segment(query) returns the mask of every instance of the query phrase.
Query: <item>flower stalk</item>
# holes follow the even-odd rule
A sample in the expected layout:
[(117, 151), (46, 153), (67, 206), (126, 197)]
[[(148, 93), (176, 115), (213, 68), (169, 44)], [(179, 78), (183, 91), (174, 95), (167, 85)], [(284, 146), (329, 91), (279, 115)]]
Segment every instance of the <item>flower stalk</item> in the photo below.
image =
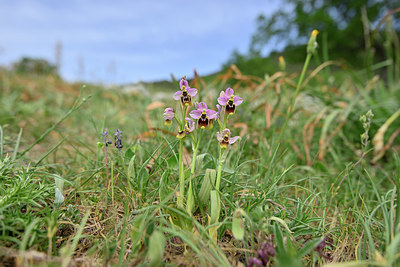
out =
[(226, 154), (221, 151), (225, 150), (224, 148), (220, 148), (219, 151), (219, 156), (218, 167), (217, 172), (216, 185), (215, 187), (218, 192), (220, 189), (221, 180), (222, 172), (222, 168), (224, 164), (226, 156), (223, 156)]
[[(193, 106), (192, 100), (197, 94), (197, 89), (190, 87), (184, 76), (179, 83), (180, 90), (176, 91), (173, 98), (179, 102), (176, 115), (172, 107), (166, 108), (163, 115), (166, 126), (170, 126), (175, 118), (178, 124), (178, 132), (176, 137), (179, 141), (179, 157), (178, 161), (179, 169), (179, 184), (176, 194), (178, 207), (183, 208), (191, 215), (195, 206), (193, 188), (192, 182), (195, 176), (196, 170), (196, 162), (202, 136), (205, 129), (212, 129), (214, 124), (218, 123), (220, 130), (217, 134), (217, 138), (219, 142), (219, 156), (217, 169), (218, 173), (216, 180), (212, 182), (217, 190), (213, 190), (213, 196), (211, 199), (212, 205), (214, 222), (218, 221), (219, 209), (214, 208), (220, 206), (219, 193), (222, 176), (222, 169), (230, 146), (238, 140), (239, 136), (231, 137), (230, 130), (226, 128), (228, 116), (233, 115), (237, 106), (243, 102), (242, 98), (235, 95), (233, 88), (228, 88), (220, 93), (216, 107), (218, 111), (208, 108), (206, 102), (201, 102)], [(190, 172), (190, 177), (185, 177), (185, 171), (183, 162), (184, 142), (186, 136), (191, 134), (192, 147), (192, 160)], [(185, 117), (188, 115), (192, 118)]]
[(314, 29), (310, 37), (307, 47), (307, 56), (298, 82), (296, 88), (295, 94), (289, 107), (288, 113), (285, 120), (284, 125), (282, 129), (278, 140), (277, 145), (279, 145), (283, 137), (287, 127), (288, 122), (292, 115), (296, 101), (297, 98), (301, 88), (309, 64), (313, 54), (315, 51), (317, 45), (316, 41), (316, 37), (319, 31), (315, 30)]
[(180, 142), (179, 149), (179, 194), (177, 197), (177, 203), (179, 207), (183, 207), (183, 199), (185, 188), (185, 182), (183, 160), (183, 139), (182, 139), (178, 142)]
[(197, 154), (200, 142), (202, 137), (203, 131), (203, 129), (200, 129), (200, 133), (196, 143), (193, 147), (193, 156), (192, 160), (191, 175), (194, 176), (196, 163)]

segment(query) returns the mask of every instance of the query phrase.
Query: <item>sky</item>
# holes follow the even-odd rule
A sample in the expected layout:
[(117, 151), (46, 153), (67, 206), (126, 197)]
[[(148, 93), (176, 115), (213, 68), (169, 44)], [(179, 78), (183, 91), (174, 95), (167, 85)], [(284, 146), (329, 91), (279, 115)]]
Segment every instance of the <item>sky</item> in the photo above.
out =
[(201, 76), (219, 70), (222, 64), (227, 61), (234, 49), (244, 53), (248, 48), (251, 36), (256, 30), (256, 19), (259, 14), (270, 15), (279, 8), (279, 0), (214, 0), (193, 1), (171, 0), (126, 1), (122, 0), (108, 1), (70, 0), (66, 1), (48, 0), (0, 0), (0, 65), (9, 66), (23, 56), (48, 59), (52, 63), (56, 62), (56, 45), (61, 43), (60, 72), (62, 77), (69, 81), (84, 81), (111, 84), (124, 84), (141, 81), (151, 81), (169, 79), (171, 74), (178, 78), (185, 75), (191, 77), (195, 68)]

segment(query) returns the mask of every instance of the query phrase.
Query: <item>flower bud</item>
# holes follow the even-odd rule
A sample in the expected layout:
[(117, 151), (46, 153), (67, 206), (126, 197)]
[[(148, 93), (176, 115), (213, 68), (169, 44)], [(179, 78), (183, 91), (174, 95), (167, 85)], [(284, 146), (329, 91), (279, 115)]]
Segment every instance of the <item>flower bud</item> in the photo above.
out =
[(314, 29), (312, 32), (308, 42), (307, 49), (307, 53), (311, 53), (311, 54), (315, 52), (315, 50), (318, 45), (316, 41), (316, 38), (319, 32), (319, 31)]
[(279, 56), (279, 66), (282, 72), (285, 71), (286, 66), (284, 57), (283, 56)]

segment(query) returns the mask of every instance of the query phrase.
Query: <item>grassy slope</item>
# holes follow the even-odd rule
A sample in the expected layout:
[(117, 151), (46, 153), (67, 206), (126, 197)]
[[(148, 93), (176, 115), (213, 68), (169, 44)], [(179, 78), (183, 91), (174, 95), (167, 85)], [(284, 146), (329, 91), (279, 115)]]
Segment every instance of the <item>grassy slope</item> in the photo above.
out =
[[(358, 117), (371, 109), (375, 115), (369, 135), (374, 136), (381, 125), (400, 108), (400, 92), (398, 83), (389, 88), (380, 78), (368, 79), (363, 71), (356, 73), (348, 70), (334, 69), (330, 72), (323, 70), (312, 77), (301, 91), (294, 114), (282, 144), (276, 154), (272, 146), (280, 132), (290, 100), (293, 96), (298, 74), (290, 69), (275, 79), (273, 68), (268, 83), (242, 75), (240, 80), (230, 77), (227, 85), (206, 76), (203, 83), (199, 82), (200, 98), (216, 105), (216, 92), (211, 89), (223, 90), (228, 86), (238, 86), (237, 94), (246, 99), (229, 122), (234, 135), (241, 134), (243, 139), (232, 148), (223, 171), (223, 210), (217, 246), (208, 235), (206, 217), (198, 209), (192, 221), (196, 226), (194, 232), (182, 230), (171, 224), (166, 207), (174, 201), (174, 191), (177, 185), (177, 143), (174, 129), (163, 126), (161, 105), (150, 105), (153, 99), (140, 95), (124, 94), (90, 85), (80, 93), (80, 85), (70, 85), (52, 77), (36, 76), (18, 76), (8, 72), (1, 72), (1, 94), (0, 121), (4, 134), (4, 150), (11, 158), (17, 142), (20, 154), (69, 111), (76, 98), (79, 104), (84, 97), (92, 96), (20, 159), (13, 160), (3, 157), (0, 168), (0, 246), (11, 250), (0, 249), (0, 261), (23, 261), (33, 257), (26, 251), (33, 250), (48, 254), (37, 254), (36, 261), (72, 263), (88, 262), (120, 264), (131, 263), (147, 263), (150, 237), (154, 229), (160, 230), (167, 238), (163, 261), (176, 265), (182, 264), (193, 265), (194, 261), (209, 265), (238, 264), (255, 255), (263, 242), (271, 242), (276, 246), (277, 256), (272, 260), (285, 266), (302, 263), (307, 265), (356, 260), (379, 261), (381, 257), (390, 262), (398, 251), (397, 246), (400, 236), (395, 224), (400, 219), (394, 206), (397, 200), (395, 184), (400, 178), (400, 167), (396, 166), (395, 154), (399, 152), (398, 138), (394, 140), (384, 157), (374, 165), (370, 163), (373, 152), (367, 149), (364, 157), (359, 135), (364, 131)], [(204, 160), (199, 163), (194, 181), (194, 191), (198, 193), (206, 168), (216, 168), (218, 148), (214, 129), (205, 133), (200, 152)], [(113, 147), (108, 148), (113, 186), (106, 191), (106, 173), (104, 153), (97, 143), (102, 141), (101, 131), (108, 128), (110, 140), (116, 128), (122, 129), (124, 147), (121, 154)], [(246, 232), (244, 241), (235, 240), (230, 230), (233, 213), (240, 206), (248, 215), (245, 221)], [(331, 259), (325, 259), (310, 247), (307, 251), (307, 244), (326, 236), (329, 244), (321, 251)], [(55, 183), (64, 180), (64, 203), (60, 206), (53, 204)], [(397, 128), (394, 122), (385, 134), (385, 145)], [(171, 100), (165, 100), (164, 106), (175, 105), (170, 88)], [(280, 245), (279, 238), (281, 232), (285, 245)], [(18, 132), (21, 127), (23, 132), (19, 143)], [(186, 150), (191, 151), (190, 143), (186, 142)], [(155, 127), (165, 131), (148, 131)]]

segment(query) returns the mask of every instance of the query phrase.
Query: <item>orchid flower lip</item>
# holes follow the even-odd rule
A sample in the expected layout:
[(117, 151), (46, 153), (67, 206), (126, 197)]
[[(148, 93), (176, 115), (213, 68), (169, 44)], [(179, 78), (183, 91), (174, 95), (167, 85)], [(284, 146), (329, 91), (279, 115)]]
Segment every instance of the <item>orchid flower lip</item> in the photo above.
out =
[(243, 99), (239, 97), (234, 94), (234, 90), (232, 88), (228, 88), (224, 91), (221, 91), (219, 99), (218, 97), (218, 102), (221, 106), (225, 106), (226, 112), (230, 115), (234, 113), (235, 109), (236, 106), (240, 105), (243, 101)]
[(234, 144), (239, 138), (239, 136), (231, 137), (230, 138), (230, 134), (231, 134), (229, 129), (225, 129), (220, 133), (221, 132), (217, 132), (217, 138), (219, 142), (220, 147), (222, 148), (226, 148), (230, 145)]
[(179, 81), (180, 90), (176, 91), (173, 96), (175, 100), (180, 100), (183, 105), (186, 106), (190, 106), (192, 102), (192, 97), (196, 96), (197, 94), (197, 89), (195, 88), (191, 88), (188, 83), (185, 77), (184, 77)]
[(190, 116), (194, 119), (197, 119), (199, 128), (204, 129), (209, 127), (210, 123), (210, 121), (217, 118), (217, 112), (213, 110), (207, 108), (207, 107), (206, 103), (202, 102), (200, 102), (197, 107), (197, 109), (190, 112)]
[(170, 125), (170, 123), (174, 118), (175, 114), (173, 110), (173, 108), (169, 107), (167, 108), (166, 108), (163, 115), (165, 122), (166, 125)]

